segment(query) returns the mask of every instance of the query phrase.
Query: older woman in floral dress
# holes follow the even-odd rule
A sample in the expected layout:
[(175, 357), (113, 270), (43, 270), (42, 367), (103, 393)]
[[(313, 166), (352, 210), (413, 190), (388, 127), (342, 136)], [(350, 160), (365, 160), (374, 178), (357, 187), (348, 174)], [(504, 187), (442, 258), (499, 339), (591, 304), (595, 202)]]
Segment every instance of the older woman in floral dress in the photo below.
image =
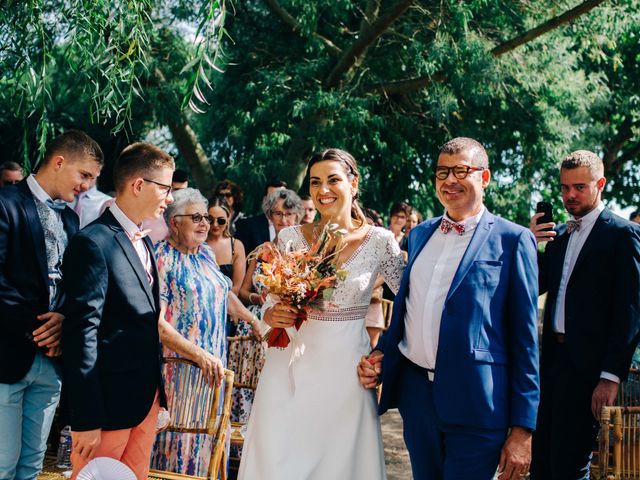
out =
[[(164, 356), (179, 355), (197, 363), (207, 378), (219, 382), (223, 375), (227, 351), (226, 318), (227, 312), (241, 319), (259, 335), (259, 329), (255, 315), (248, 311), (230, 290), (230, 281), (220, 272), (212, 249), (205, 243), (211, 222), (207, 209), (207, 201), (196, 189), (188, 188), (175, 192), (174, 203), (168, 206), (165, 216), (170, 232), (170, 237), (156, 245), (161, 306), (159, 327)], [(154, 447), (151, 464), (153, 468), (191, 475), (206, 475), (212, 446), (210, 436), (164, 432), (159, 434)]]

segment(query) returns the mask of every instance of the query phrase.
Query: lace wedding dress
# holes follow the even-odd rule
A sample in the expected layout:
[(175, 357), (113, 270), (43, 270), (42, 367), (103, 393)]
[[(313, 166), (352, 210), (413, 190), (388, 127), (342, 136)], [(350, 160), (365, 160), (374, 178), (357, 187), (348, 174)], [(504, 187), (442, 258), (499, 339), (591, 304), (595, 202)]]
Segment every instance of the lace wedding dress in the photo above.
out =
[[(343, 266), (348, 272), (347, 278), (337, 286), (330, 304), (324, 311), (312, 311), (299, 330), (286, 329), (291, 340), (286, 349), (269, 348), (264, 368), (261, 375), (249, 421), (238, 478), (242, 480), (334, 480), (376, 480), (385, 478), (385, 464), (375, 391), (364, 389), (359, 383), (356, 369), (361, 356), (370, 352), (369, 338), (365, 328), (365, 318), (376, 278), (379, 272), (394, 291), (398, 288), (404, 266), (403, 256), (392, 234), (384, 229), (372, 226), (361, 244)], [(298, 226), (280, 231), (278, 243), (280, 248), (289, 250), (310, 249)]]

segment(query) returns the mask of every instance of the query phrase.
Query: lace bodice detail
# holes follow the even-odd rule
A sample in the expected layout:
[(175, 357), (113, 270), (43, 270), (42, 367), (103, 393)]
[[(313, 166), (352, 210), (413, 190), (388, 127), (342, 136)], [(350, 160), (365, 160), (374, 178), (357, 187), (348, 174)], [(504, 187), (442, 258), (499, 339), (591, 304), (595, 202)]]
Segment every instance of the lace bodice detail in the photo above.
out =
[[(328, 312), (338, 310), (349, 316), (364, 318), (371, 298), (372, 292), (377, 275), (381, 274), (385, 281), (395, 293), (398, 289), (405, 265), (403, 255), (391, 232), (379, 227), (372, 227), (361, 244), (341, 267), (348, 271), (346, 279), (338, 284), (331, 300), (324, 310)], [(283, 251), (306, 250), (310, 248), (299, 226), (287, 228), (280, 232), (278, 238), (278, 247)]]

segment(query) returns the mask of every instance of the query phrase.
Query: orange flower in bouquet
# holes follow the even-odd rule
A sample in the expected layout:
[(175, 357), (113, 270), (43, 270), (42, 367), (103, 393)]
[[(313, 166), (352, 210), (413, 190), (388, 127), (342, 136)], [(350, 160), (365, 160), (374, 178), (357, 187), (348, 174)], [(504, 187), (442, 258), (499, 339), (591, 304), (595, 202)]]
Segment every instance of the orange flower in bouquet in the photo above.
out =
[[(269, 294), (278, 298), (280, 302), (296, 307), (300, 313), (294, 325), (297, 331), (306, 317), (306, 312), (312, 309), (323, 310), (332, 297), (336, 285), (347, 276), (347, 272), (338, 268), (337, 261), (339, 253), (344, 247), (343, 238), (345, 231), (339, 230), (337, 225), (326, 224), (309, 251), (281, 251), (272, 244), (266, 244), (257, 251), (256, 257), (261, 267), (261, 273), (256, 276), (256, 280), (262, 283), (268, 290)], [(284, 328), (273, 328), (265, 335), (269, 347), (285, 347), (291, 342)]]

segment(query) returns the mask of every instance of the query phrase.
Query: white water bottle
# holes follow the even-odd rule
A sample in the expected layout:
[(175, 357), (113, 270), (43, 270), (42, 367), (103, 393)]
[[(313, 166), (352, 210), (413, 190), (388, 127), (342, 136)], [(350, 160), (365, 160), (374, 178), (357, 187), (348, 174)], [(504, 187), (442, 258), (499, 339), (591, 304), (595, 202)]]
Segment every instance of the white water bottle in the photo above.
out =
[(72, 447), (72, 442), (71, 427), (67, 425), (61, 431), (60, 436), (60, 440), (57, 454), (57, 458), (56, 467), (65, 469), (71, 468), (71, 463), (70, 459)]

